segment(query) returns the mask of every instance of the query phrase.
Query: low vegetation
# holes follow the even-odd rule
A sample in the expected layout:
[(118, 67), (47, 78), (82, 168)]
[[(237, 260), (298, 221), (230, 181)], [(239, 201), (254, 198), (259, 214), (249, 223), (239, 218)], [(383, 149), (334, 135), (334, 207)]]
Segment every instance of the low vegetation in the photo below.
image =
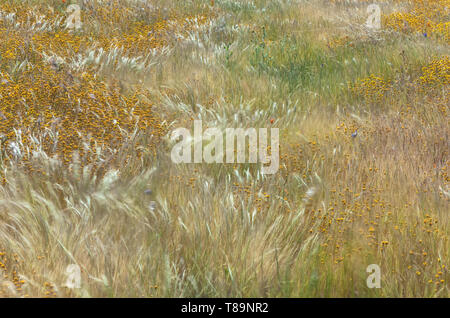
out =
[[(156, 1), (134, 0), (44, 0), (4, 0), (0, 4), (0, 297), (449, 297), (449, 104), (449, 0), (377, 1), (381, 11), (381, 29), (366, 27), (368, 1), (222, 0)], [(202, 120), (204, 127), (280, 128), (280, 167), (275, 175), (260, 174), (260, 164), (176, 164), (171, 161), (170, 131), (179, 127), (193, 128), (193, 120)], [(377, 264), (381, 270), (381, 288), (367, 288), (368, 265)], [(71, 263), (81, 268), (80, 288), (71, 288)], [(70, 4), (79, 5), (81, 27), (67, 28), (67, 23), (76, 10)]]

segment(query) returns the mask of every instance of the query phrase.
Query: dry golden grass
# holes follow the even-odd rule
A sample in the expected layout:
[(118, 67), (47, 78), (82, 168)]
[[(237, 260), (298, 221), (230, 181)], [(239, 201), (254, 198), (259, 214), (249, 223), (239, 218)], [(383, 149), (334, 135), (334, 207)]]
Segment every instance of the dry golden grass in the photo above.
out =
[[(291, 1), (253, 0), (179, 1), (81, 0), (82, 29), (68, 30), (64, 28), (69, 1), (7, 1), (0, 3), (0, 263), (0, 297), (449, 297), (449, 286), (449, 97), (448, 0), (382, 1), (382, 30), (365, 29), (367, 1)], [(276, 127), (280, 129), (280, 170), (274, 175), (261, 175), (255, 164), (172, 164), (170, 130), (179, 127), (191, 128), (194, 119), (201, 119), (206, 127)], [(381, 269), (381, 289), (368, 289), (366, 267), (377, 263)], [(71, 263), (81, 267), (81, 288), (65, 288)]]

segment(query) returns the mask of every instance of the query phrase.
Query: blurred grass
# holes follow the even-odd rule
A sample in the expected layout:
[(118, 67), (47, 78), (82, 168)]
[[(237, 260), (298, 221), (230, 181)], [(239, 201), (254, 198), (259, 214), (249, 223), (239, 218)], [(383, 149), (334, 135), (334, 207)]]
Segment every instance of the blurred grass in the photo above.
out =
[[(112, 17), (104, 17), (100, 2), (84, 1), (80, 37), (94, 48), (114, 42), (128, 47), (108, 68), (105, 61), (81, 66), (81, 71), (100, 75), (92, 81), (108, 84), (117, 80), (122, 97), (144, 90), (148, 93), (141, 97), (170, 129), (178, 127), (192, 128), (192, 119), (202, 119), (204, 127), (280, 127), (280, 170), (273, 176), (262, 176), (257, 165), (210, 164), (176, 165), (170, 162), (170, 141), (149, 136), (144, 129), (129, 132), (112, 160), (105, 145), (93, 150), (98, 160), (87, 164), (74, 158), (65, 165), (39, 151), (25, 167), (15, 160), (6, 146), (1, 152), (0, 167), (4, 183), (0, 188), (0, 297), (412, 297), (449, 297), (448, 136), (448, 45), (437, 38), (425, 38), (422, 34), (402, 32), (386, 27), (376, 33), (358, 26), (365, 21), (365, 1), (357, 4), (320, 2), (215, 0), (213, 7), (210, 1), (152, 1), (150, 7), (134, 1), (111, 1)], [(27, 1), (4, 1), (0, 10), (45, 10), (49, 4), (62, 16), (66, 5), (58, 1)], [(147, 30), (160, 30), (147, 71), (138, 72), (121, 58), (148, 55)], [(67, 279), (66, 266), (77, 263), (82, 271), (82, 289), (63, 288)], [(379, 264), (382, 275), (381, 289), (369, 289), (366, 285), (368, 264)], [(77, 54), (56, 40), (48, 47), (61, 54), (74, 76), (81, 75), (69, 63)], [(25, 23), (16, 28), (0, 19), (0, 29), (25, 37), (30, 27)], [(432, 76), (444, 76), (440, 86), (420, 79), (427, 64)], [(24, 55), (1, 64), (0, 74), (14, 75), (11, 69)], [(61, 29), (34, 32), (54, 39)], [(383, 10), (396, 10), (398, 1), (384, 3)], [(42, 54), (36, 46), (31, 57)], [(358, 137), (350, 136), (358, 128)]]

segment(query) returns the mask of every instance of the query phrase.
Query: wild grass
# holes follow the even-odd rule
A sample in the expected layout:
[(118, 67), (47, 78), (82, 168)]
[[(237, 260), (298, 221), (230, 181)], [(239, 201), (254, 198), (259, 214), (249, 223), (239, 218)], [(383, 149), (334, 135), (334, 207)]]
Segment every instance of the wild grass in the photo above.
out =
[[(65, 30), (67, 1), (5, 1), (0, 4), (0, 281), (0, 297), (449, 297), (449, 114), (448, 1), (382, 1), (382, 30), (365, 29), (367, 1), (220, 0), (160, 1), (80, 1), (82, 30)], [(172, 164), (170, 130), (179, 127), (192, 128), (194, 119), (202, 119), (204, 127), (275, 127), (280, 129), (280, 169), (275, 175), (262, 175), (257, 164)], [(381, 288), (368, 289), (366, 267), (377, 263), (381, 269)], [(65, 288), (70, 263), (81, 267), (81, 288)], [(423, 10), (426, 2), (433, 10)]]

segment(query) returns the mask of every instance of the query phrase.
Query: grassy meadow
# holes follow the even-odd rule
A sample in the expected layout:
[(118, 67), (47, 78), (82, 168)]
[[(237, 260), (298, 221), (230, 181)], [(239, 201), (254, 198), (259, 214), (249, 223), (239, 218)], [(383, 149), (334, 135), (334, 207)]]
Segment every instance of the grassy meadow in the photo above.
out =
[[(449, 0), (308, 1), (296, 0), (0, 0), (0, 297), (450, 297), (449, 95), (450, 75)], [(260, 174), (260, 164), (176, 164), (172, 162), (170, 132), (181, 126), (192, 130), (194, 120), (202, 120), (204, 127), (280, 128), (280, 162), (277, 174)], [(377, 3), (381, 10), (381, 29), (367, 28), (368, 4)], [(367, 288), (368, 265), (377, 263), (381, 271), (381, 288)], [(65, 27), (76, 9), (68, 9), (72, 3), (80, 6), (80, 28)], [(80, 288), (70, 288), (71, 263), (80, 267)]]

